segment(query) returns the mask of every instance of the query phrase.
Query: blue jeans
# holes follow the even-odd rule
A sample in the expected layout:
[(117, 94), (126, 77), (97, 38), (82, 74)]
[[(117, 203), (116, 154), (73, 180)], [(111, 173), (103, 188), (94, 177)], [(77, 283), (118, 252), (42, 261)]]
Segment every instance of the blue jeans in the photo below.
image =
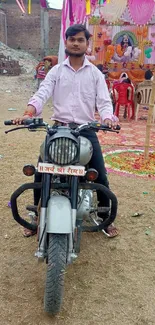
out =
[[(98, 176), (97, 180), (94, 182), (99, 183), (109, 188), (109, 184), (107, 176), (107, 172), (105, 166), (103, 156), (99, 142), (98, 138), (95, 132), (91, 130), (83, 130), (85, 131), (81, 132), (81, 135), (85, 137), (91, 141), (93, 148), (93, 154), (91, 159), (89, 163), (89, 167), (97, 170), (99, 175)], [(97, 196), (99, 204), (97, 205), (101, 206), (108, 207), (110, 206), (110, 203), (108, 197), (100, 191), (97, 191)]]

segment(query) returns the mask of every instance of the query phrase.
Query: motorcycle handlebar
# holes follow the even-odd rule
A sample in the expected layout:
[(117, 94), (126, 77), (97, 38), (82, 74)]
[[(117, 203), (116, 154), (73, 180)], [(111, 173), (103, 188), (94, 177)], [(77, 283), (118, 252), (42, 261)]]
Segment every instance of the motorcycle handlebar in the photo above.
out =
[(13, 121), (11, 120), (5, 120), (4, 123), (4, 125), (13, 125)]
[[(46, 123), (42, 121), (44, 120), (41, 118), (29, 118), (31, 119), (27, 119), (20, 122), (20, 125), (28, 125), (32, 124), (40, 126), (42, 125), (46, 125)], [(14, 120), (5, 120), (4, 123), (4, 125), (16, 125), (14, 122)]]
[[(99, 122), (89, 122), (91, 123), (86, 123), (78, 126), (74, 131), (74, 132), (81, 133), (79, 132), (83, 130), (90, 129), (95, 130), (96, 132), (100, 130), (106, 131), (117, 132), (121, 129), (119, 125), (118, 125), (114, 128), (112, 128), (106, 125), (98, 123)], [(43, 126), (47, 127), (48, 125), (48, 124), (44, 122), (42, 118), (31, 118), (33, 119), (29, 119), (21, 121), (20, 125), (24, 125), (27, 126), (31, 125), (31, 127), (32, 129), (34, 125), (35, 130), (36, 129), (42, 126), (43, 128)], [(5, 122), (4, 120), (4, 125), (15, 125), (13, 120), (6, 120)]]

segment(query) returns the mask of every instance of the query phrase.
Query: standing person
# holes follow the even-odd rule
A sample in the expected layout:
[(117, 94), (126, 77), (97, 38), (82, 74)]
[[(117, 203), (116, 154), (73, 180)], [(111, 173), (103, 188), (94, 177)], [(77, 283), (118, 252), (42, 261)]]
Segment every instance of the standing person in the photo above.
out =
[[(55, 122), (54, 125), (66, 125), (69, 123), (74, 123), (78, 125), (95, 120), (95, 106), (98, 109), (102, 122), (112, 128), (115, 128), (117, 123), (113, 114), (113, 109), (112, 104), (106, 84), (104, 75), (91, 63), (87, 59), (85, 55), (89, 42), (90, 34), (84, 25), (76, 24), (68, 28), (66, 32), (66, 40), (65, 42), (67, 58), (64, 62), (56, 65), (50, 70), (41, 84), (39, 89), (29, 101), (28, 105), (23, 117), (14, 120), (14, 124), (20, 124), (22, 120), (41, 114), (44, 105), (51, 96), (52, 98), (54, 112), (52, 118)], [(93, 146), (93, 155), (89, 166), (96, 169), (99, 174), (97, 182), (100, 183), (109, 188), (109, 184), (100, 145), (96, 133), (91, 130), (84, 130), (81, 134), (89, 139)], [(98, 191), (98, 206), (110, 207), (110, 202), (106, 195)], [(104, 229), (105, 233), (108, 237), (115, 237), (119, 232), (113, 224)], [(40, 198), (40, 192), (36, 191), (34, 193), (34, 204), (37, 206)], [(101, 213), (99, 215), (104, 221), (108, 214)], [(35, 174), (35, 181), (40, 181), (40, 174)]]

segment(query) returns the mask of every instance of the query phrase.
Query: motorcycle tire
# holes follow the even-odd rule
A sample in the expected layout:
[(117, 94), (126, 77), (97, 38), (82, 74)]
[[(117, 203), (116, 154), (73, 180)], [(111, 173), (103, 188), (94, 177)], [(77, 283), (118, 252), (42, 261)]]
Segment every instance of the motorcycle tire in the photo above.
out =
[(44, 308), (47, 313), (54, 315), (58, 313), (60, 311), (62, 303), (63, 298), (64, 284), (65, 271), (67, 263), (68, 241), (68, 235), (64, 234), (49, 234), (48, 255), (48, 259), (47, 270), (45, 290), (44, 301)]

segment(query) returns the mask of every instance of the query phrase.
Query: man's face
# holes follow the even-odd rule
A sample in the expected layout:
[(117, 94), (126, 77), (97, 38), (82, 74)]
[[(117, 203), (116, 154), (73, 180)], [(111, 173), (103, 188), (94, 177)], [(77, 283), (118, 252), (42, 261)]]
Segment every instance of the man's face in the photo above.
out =
[(68, 56), (80, 57), (84, 55), (85, 54), (88, 47), (89, 43), (86, 38), (84, 32), (80, 32), (73, 36), (69, 36), (65, 42), (66, 48), (66, 54), (70, 55)]

